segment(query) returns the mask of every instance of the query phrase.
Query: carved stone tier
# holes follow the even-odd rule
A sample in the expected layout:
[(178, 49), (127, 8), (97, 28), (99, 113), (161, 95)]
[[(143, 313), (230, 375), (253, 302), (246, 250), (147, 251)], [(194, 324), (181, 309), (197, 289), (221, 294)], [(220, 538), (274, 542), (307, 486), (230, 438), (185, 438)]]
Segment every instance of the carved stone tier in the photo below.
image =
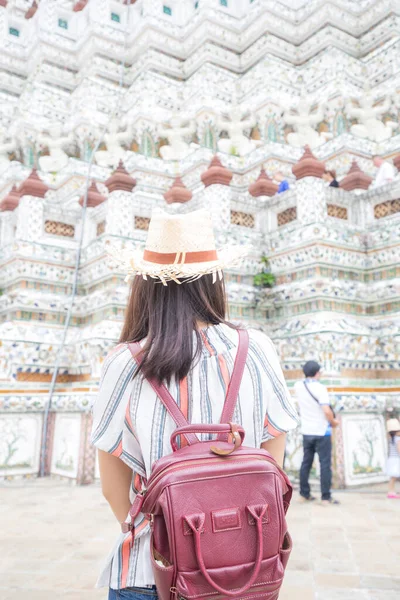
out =
[(117, 169), (113, 173), (109, 179), (105, 183), (105, 184), (110, 192), (117, 190), (121, 190), (131, 192), (137, 183), (135, 179), (129, 175), (124, 166), (122, 160), (121, 160), (118, 165)]
[(340, 185), (341, 188), (347, 191), (351, 191), (357, 189), (368, 189), (372, 181), (372, 178), (362, 171), (359, 166), (357, 162), (353, 160), (351, 167), (347, 175), (341, 180)]
[(185, 185), (180, 177), (176, 177), (171, 187), (164, 195), (165, 200), (168, 204), (175, 203), (184, 203), (192, 199), (193, 194)]
[(271, 178), (267, 174), (263, 167), (256, 181), (249, 186), (249, 192), (253, 197), (268, 196), (272, 196), (276, 194), (278, 190), (278, 185), (274, 184)]
[(20, 196), (20, 194), (17, 190), (15, 184), (5, 198), (1, 201), (0, 206), (0, 211), (12, 211), (16, 209), (19, 203)]
[[(106, 199), (99, 191), (94, 181), (93, 181), (88, 190), (87, 201), (87, 207), (93, 208), (103, 203)], [(84, 195), (80, 198), (79, 203), (83, 207), (84, 199)]]
[(40, 198), (44, 198), (45, 194), (49, 189), (47, 185), (40, 179), (35, 168), (31, 173), (27, 179), (23, 182), (18, 191), (20, 196), (34, 196)]
[(207, 170), (201, 175), (201, 179), (205, 187), (215, 184), (224, 185), (229, 186), (233, 176), (233, 173), (227, 168), (223, 166), (220, 160), (216, 154), (212, 160)]
[(37, 4), (36, 0), (34, 0), (31, 6), (25, 14), (25, 19), (31, 19), (35, 14), (38, 8), (38, 4)]
[(312, 177), (321, 178), (325, 170), (325, 163), (324, 163), (316, 158), (311, 151), (310, 147), (307, 144), (305, 147), (304, 153), (297, 163), (292, 167), (292, 171), (297, 180), (305, 177)]

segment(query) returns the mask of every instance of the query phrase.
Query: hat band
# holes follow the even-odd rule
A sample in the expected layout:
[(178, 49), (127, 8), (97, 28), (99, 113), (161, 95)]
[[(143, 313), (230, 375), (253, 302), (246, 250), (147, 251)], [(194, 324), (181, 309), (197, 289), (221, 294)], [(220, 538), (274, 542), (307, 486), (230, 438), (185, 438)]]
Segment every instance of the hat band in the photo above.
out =
[(175, 264), (188, 264), (209, 262), (218, 260), (218, 256), (216, 250), (205, 251), (189, 252), (165, 253), (156, 252), (145, 249), (144, 252), (143, 259), (147, 262), (166, 265)]

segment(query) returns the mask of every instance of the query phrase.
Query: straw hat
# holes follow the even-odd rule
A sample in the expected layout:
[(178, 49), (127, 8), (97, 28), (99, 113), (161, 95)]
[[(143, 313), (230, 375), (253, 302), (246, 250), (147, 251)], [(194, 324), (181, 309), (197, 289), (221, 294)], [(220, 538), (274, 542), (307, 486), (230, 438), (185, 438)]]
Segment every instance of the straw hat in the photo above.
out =
[(195, 280), (206, 274), (214, 274), (214, 283), (218, 277), (222, 279), (222, 270), (231, 267), (239, 262), (249, 250), (244, 246), (230, 246), (217, 251), (210, 214), (204, 209), (184, 214), (172, 215), (160, 209), (154, 209), (151, 218), (145, 248), (138, 249), (124, 254), (114, 248), (108, 252), (127, 273), (126, 282), (136, 275), (141, 275), (145, 280), (149, 277), (159, 279), (165, 286), (168, 281), (173, 280), (179, 283)]
[(386, 424), (387, 429), (387, 433), (400, 431), (400, 421), (396, 418), (392, 418), (388, 420)]

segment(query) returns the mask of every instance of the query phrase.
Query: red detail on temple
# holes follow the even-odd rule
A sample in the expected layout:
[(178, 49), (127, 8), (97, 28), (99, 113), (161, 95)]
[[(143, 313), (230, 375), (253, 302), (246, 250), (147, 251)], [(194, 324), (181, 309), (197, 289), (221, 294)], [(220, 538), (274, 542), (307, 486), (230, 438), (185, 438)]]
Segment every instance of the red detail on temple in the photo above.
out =
[(233, 176), (233, 173), (227, 168), (223, 166), (220, 160), (216, 154), (212, 160), (207, 170), (201, 175), (201, 179), (205, 187), (216, 184), (229, 186)]
[(124, 166), (121, 159), (117, 168), (110, 177), (105, 183), (110, 193), (111, 192), (118, 190), (126, 191), (131, 192), (137, 183), (135, 179), (129, 175)]
[(305, 147), (304, 153), (297, 163), (292, 167), (292, 171), (297, 180), (305, 177), (312, 177), (321, 178), (325, 170), (325, 163), (324, 163), (316, 158), (311, 151), (310, 147), (307, 144)]
[[(96, 207), (102, 203), (107, 199), (99, 192), (94, 180), (88, 189), (87, 202), (87, 207)], [(79, 203), (83, 207), (84, 199), (84, 195), (80, 198)]]
[(262, 168), (259, 176), (256, 181), (249, 186), (249, 192), (253, 197), (268, 196), (272, 196), (276, 194), (278, 189), (278, 184), (273, 183), (272, 179), (268, 176), (264, 168)]
[(341, 180), (340, 185), (341, 188), (347, 191), (351, 191), (355, 189), (368, 189), (372, 181), (372, 177), (369, 176), (361, 170), (357, 162), (353, 160), (351, 167), (346, 176)]
[(31, 19), (35, 14), (38, 8), (38, 4), (37, 4), (36, 0), (34, 0), (31, 6), (25, 14), (25, 19)]
[(16, 209), (19, 203), (20, 194), (17, 190), (16, 186), (14, 184), (12, 188), (9, 192), (3, 199), (0, 203), (0, 211), (12, 211)]
[(36, 169), (33, 169), (28, 178), (23, 182), (18, 191), (21, 197), (27, 195), (43, 198), (49, 189), (47, 185), (40, 179), (37, 173)]
[(185, 185), (180, 177), (176, 177), (171, 187), (164, 195), (165, 200), (168, 204), (175, 203), (184, 203), (192, 199), (193, 194)]

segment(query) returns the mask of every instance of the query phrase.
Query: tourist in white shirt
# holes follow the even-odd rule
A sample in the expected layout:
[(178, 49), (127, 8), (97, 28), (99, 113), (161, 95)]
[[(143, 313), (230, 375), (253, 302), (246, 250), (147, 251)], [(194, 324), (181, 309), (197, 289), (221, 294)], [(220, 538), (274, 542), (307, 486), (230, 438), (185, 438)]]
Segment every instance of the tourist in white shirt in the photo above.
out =
[(331, 464), (332, 444), (331, 439), (332, 429), (339, 424), (329, 403), (329, 395), (325, 386), (320, 383), (321, 367), (316, 361), (308, 361), (303, 368), (305, 379), (296, 383), (295, 388), (296, 397), (299, 405), (301, 422), (301, 429), (303, 436), (303, 447), (304, 453), (300, 473), (300, 495), (303, 502), (315, 500), (310, 492), (309, 477), (316, 452), (320, 460), (321, 496), (323, 505), (340, 503), (331, 497), (331, 487), (332, 475)]
[(390, 162), (386, 161), (380, 156), (373, 156), (373, 162), (374, 166), (378, 168), (375, 180), (372, 187), (379, 187), (387, 184), (393, 181), (395, 177), (395, 168)]

